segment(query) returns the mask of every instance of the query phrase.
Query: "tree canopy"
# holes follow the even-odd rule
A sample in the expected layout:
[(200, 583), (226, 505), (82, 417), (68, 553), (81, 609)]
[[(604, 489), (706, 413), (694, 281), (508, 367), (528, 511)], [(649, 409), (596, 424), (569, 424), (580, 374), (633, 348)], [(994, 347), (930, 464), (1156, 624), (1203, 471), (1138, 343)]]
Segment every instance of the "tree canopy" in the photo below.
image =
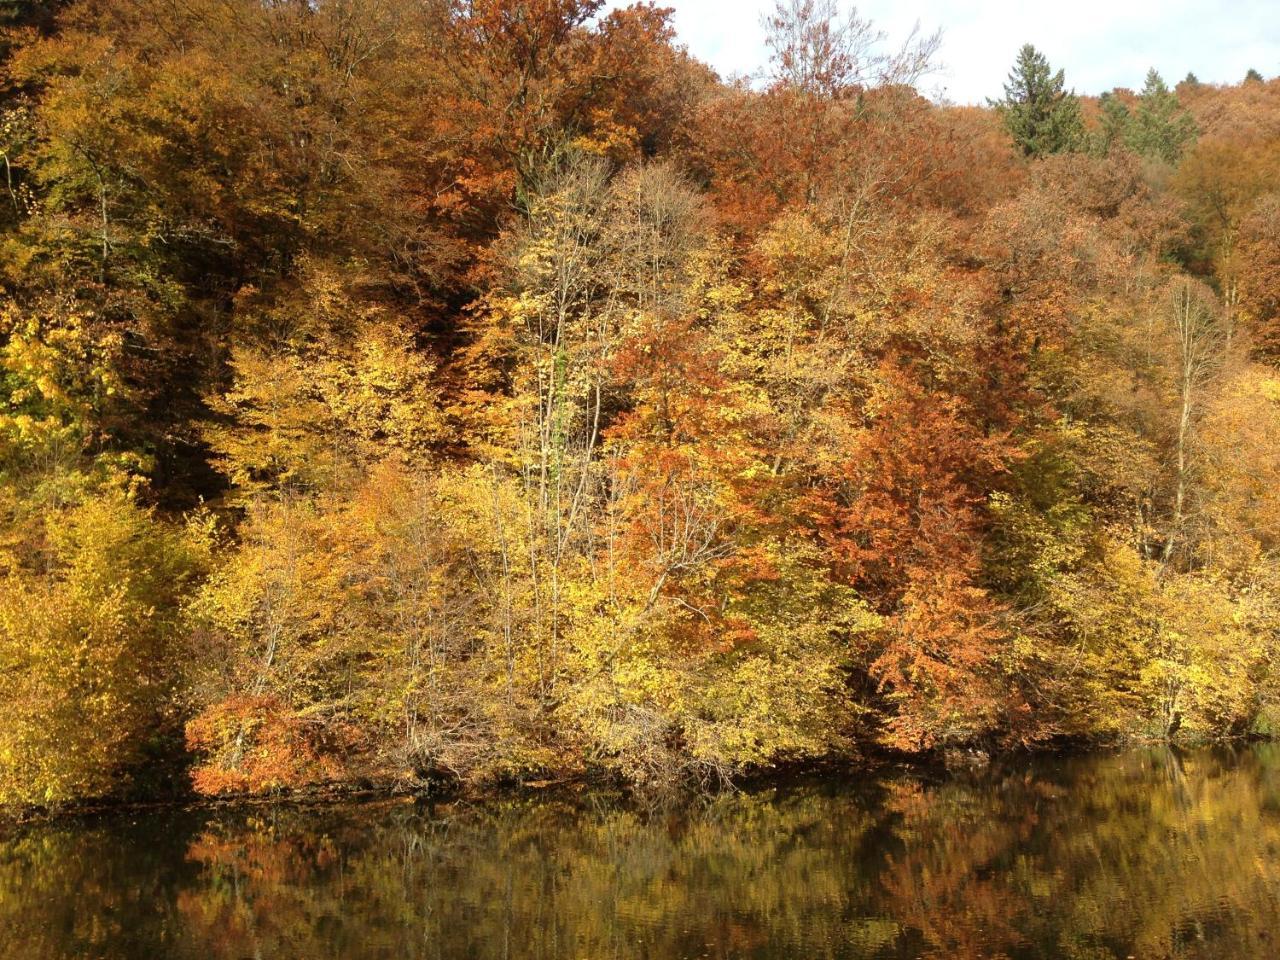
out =
[(1018, 148), (1027, 156), (1041, 156), (1073, 149), (1080, 145), (1084, 133), (1078, 98), (1065, 88), (1065, 77), (1062, 69), (1054, 73), (1046, 58), (1030, 43), (1021, 48), (1004, 87), (1004, 98), (993, 103)]
[(634, 784), (714, 783), (788, 762), (896, 751), (1241, 734), (1272, 722), (1280, 584), (1279, 83), (1165, 85), (1153, 70), (1141, 92), (1079, 98), (1031, 45), (1021, 49), (1002, 100), (988, 108), (937, 105), (919, 94), (937, 38), (889, 44), (871, 24), (818, 0), (785, 0), (767, 21), (773, 64), (762, 84), (724, 83), (680, 46), (667, 12), (646, 3), (605, 12), (598, 0), (315, 0), (73, 0), (0, 9), (0, 692), (12, 719), (0, 733), (0, 804), (52, 804), (125, 794), (273, 792), (348, 781), (404, 788), (606, 774)]

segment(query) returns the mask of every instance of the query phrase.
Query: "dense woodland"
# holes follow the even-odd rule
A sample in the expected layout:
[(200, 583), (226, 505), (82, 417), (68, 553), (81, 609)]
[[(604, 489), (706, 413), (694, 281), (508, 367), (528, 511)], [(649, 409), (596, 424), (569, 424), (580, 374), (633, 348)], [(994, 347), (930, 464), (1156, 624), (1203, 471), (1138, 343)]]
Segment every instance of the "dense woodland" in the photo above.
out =
[(1012, 748), (1074, 740), (1233, 736), (1270, 728), (1280, 616), (1280, 87), (1254, 72), (1233, 87), (1135, 77), (1141, 88), (1079, 98), (1033, 47), (1011, 52), (1010, 84), (985, 107), (956, 107), (924, 98), (938, 37), (888, 38), (827, 0), (783, 0), (767, 23), (772, 59), (759, 78), (725, 81), (683, 51), (666, 11), (645, 3), (605, 14), (598, 0), (0, 0), (0, 804), (37, 805), (183, 789), (218, 795), (358, 783), (403, 789), (607, 775), (636, 784), (713, 783), (785, 763), (879, 752)]

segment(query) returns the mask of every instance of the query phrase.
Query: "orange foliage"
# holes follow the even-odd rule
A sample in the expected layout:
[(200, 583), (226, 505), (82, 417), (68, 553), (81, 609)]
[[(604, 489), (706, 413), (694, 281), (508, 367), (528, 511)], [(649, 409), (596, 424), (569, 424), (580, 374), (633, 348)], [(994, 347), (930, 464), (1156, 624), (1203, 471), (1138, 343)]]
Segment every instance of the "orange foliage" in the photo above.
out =
[(320, 784), (336, 779), (343, 769), (336, 757), (351, 746), (356, 734), (351, 729), (327, 724), (310, 724), (272, 696), (243, 695), (210, 706), (186, 726), (187, 748), (206, 761), (192, 771), (193, 785), (198, 792), (207, 795), (257, 793)]
[(1002, 440), (981, 434), (959, 398), (939, 402), (896, 366), (888, 363), (879, 370), (882, 383), (868, 403), (869, 424), (855, 436), (830, 475), (823, 477), (809, 499), (812, 521), (839, 574), (869, 596), (889, 618), (870, 671), (898, 708), (889, 724), (888, 743), (907, 749), (921, 749), (951, 738), (962, 739), (990, 725), (1000, 700), (994, 682), (995, 664), (1003, 634), (999, 626), (1002, 605), (979, 585), (985, 494), (1003, 468), (1008, 451)]
[[(1059, 156), (1022, 157), (994, 110), (933, 103), (916, 89), (935, 43), (920, 36), (884, 55), (872, 26), (824, 1), (783, 3), (766, 23), (775, 63), (766, 83), (722, 82), (678, 44), (670, 11), (647, 2), (608, 11), (603, 0), (68, 0), (0, 39), (0, 595), (14, 597), (0, 677), (33, 704), (10, 763), (14, 797), (84, 794), (83, 779), (39, 791), (29, 770), (58, 770), (39, 712), (75, 729), (82, 710), (39, 670), (89, 674), (77, 644), (115, 665), (147, 660), (148, 711), (100, 742), (93, 790), (127, 756), (130, 767), (184, 724), (200, 792), (262, 792), (360, 776), (420, 785), (438, 777), (522, 777), (601, 766), (643, 782), (690, 770), (703, 779), (803, 756), (853, 752), (860, 737), (908, 750), (1064, 735), (1248, 728), (1272, 697), (1266, 651), (1280, 584), (1267, 481), (1280, 333), (1280, 82), (1178, 89), (1198, 125), (1158, 160), (1125, 152), (1133, 137), (1064, 139)], [(134, 599), (165, 657), (137, 657), (147, 636), (104, 586), (136, 537), (100, 542), (91, 576), (49, 558), (63, 520), (115, 489), (158, 509), (126, 511), (140, 531), (175, 530), (179, 513), (206, 503), (228, 534), (216, 562), (193, 561), (181, 589)], [(33, 609), (66, 608), (43, 659), (31, 657), (24, 627)], [(1167, 290), (1196, 293), (1178, 323)], [(1087, 123), (1121, 122), (1105, 104)], [(189, 663), (170, 649), (191, 636)]]

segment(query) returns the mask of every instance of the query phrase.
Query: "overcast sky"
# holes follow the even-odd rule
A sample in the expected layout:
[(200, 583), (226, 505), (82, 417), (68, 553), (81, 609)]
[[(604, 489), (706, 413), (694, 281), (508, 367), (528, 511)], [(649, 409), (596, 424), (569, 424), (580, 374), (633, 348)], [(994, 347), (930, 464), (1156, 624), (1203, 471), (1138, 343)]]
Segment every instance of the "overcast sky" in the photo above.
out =
[[(1068, 85), (1080, 93), (1096, 94), (1120, 86), (1140, 88), (1148, 67), (1155, 66), (1171, 85), (1192, 71), (1204, 82), (1238, 82), (1251, 66), (1269, 78), (1280, 74), (1280, 0), (1069, 0), (1054, 2), (1003, 0), (914, 0), (866, 0), (856, 5), (860, 15), (871, 20), (892, 39), (903, 37), (917, 20), (926, 31), (942, 28), (941, 70), (922, 85), (926, 91), (962, 103), (982, 103), (986, 97), (997, 97), (1020, 44), (1031, 42), (1046, 54), (1054, 68), (1065, 68)], [(659, 5), (673, 7), (679, 37), (695, 56), (716, 68), (724, 76), (755, 73), (766, 60), (760, 18), (774, 0), (660, 0)], [(626, 6), (619, 0), (610, 6)]]

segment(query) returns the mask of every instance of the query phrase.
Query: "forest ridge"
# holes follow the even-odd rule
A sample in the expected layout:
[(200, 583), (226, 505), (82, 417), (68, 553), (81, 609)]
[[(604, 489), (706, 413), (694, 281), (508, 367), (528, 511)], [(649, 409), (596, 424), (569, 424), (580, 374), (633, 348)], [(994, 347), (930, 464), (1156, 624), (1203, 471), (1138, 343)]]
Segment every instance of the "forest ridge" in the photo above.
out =
[(1146, 77), (1142, 89), (1081, 98), (1032, 46), (1011, 52), (1010, 81), (986, 108), (931, 103), (914, 90), (938, 55), (936, 36), (892, 44), (830, 0), (782, 0), (766, 23), (772, 60), (757, 83), (725, 82), (683, 51), (666, 10), (644, 3), (603, 15), (597, 0), (0, 0), (0, 804), (26, 806), (182, 791), (241, 794), (356, 783), (415, 790), (440, 780), (476, 784), (607, 774), (635, 784), (712, 783), (786, 763), (890, 749), (1003, 748), (1077, 740), (1235, 736), (1272, 729), (1280, 605), (1280, 87), (1253, 72), (1236, 87)]

